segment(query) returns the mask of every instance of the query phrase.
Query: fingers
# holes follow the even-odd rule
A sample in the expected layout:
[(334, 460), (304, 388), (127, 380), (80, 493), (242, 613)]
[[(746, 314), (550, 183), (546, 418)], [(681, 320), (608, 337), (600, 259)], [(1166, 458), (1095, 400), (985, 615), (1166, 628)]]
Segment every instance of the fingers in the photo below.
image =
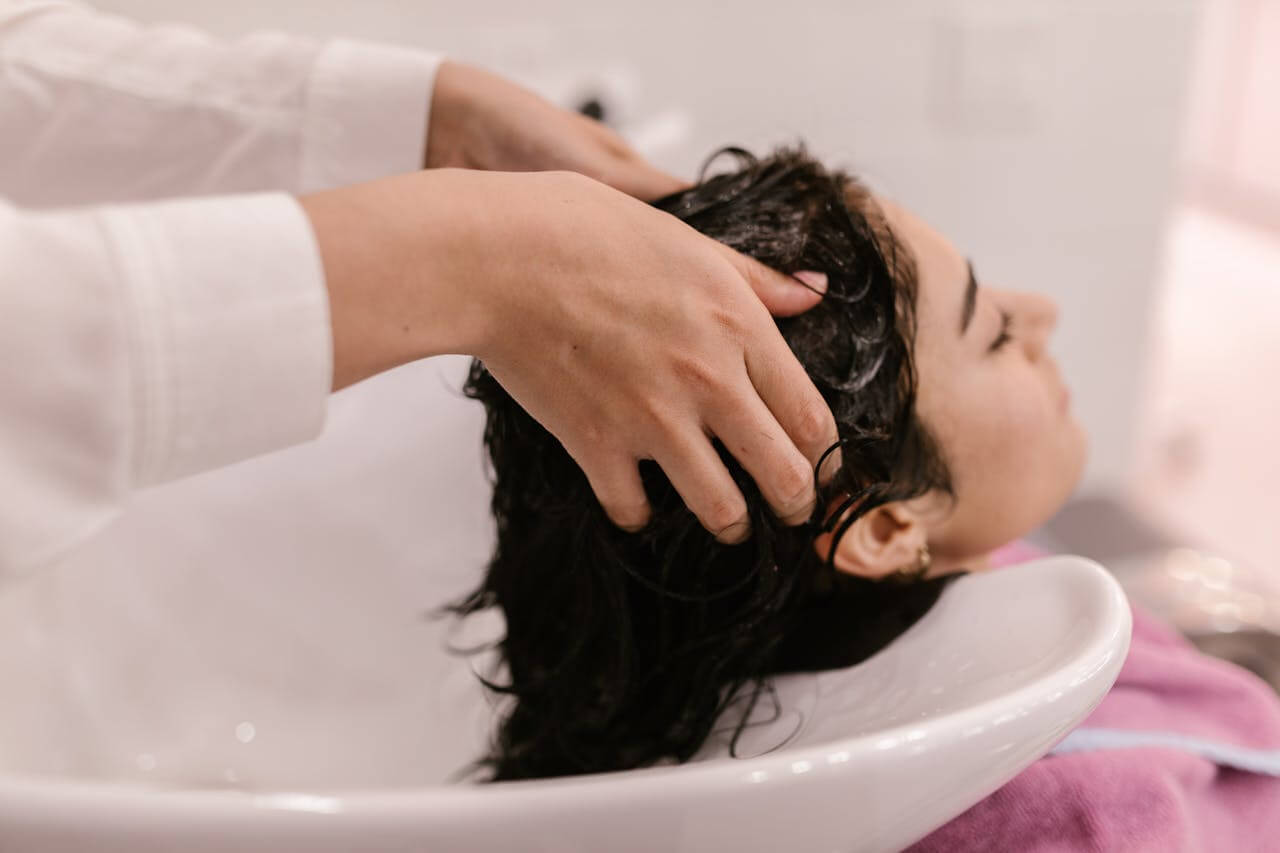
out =
[[(748, 340), (745, 355), (748, 375), (758, 395), (792, 444), (810, 463), (810, 473), (816, 467), (824, 452), (839, 440), (838, 432), (831, 411), (810, 378), (775, 326), (763, 324)], [(828, 287), (825, 273), (805, 270), (788, 277), (746, 256), (725, 248), (731, 261), (774, 316), (786, 316), (807, 310), (819, 302)], [(780, 498), (787, 495), (790, 482), (789, 462), (775, 454), (768, 477), (785, 479), (772, 487)], [(840, 466), (838, 448), (822, 467), (824, 483)], [(770, 491), (753, 471), (762, 492)], [(760, 427), (761, 433), (769, 433), (768, 427)]]
[(658, 169), (641, 160), (633, 165), (620, 176), (614, 187), (641, 200), (650, 202), (688, 188), (690, 184)]
[(643, 201), (653, 201), (689, 187), (689, 183), (679, 179), (653, 166), (638, 155), (632, 155), (608, 160), (601, 168), (598, 179), (614, 188)]
[(599, 172), (598, 179), (611, 186), (638, 199), (649, 202), (688, 188), (692, 185), (659, 169), (637, 152), (617, 133), (592, 121), (593, 145), (584, 157), (584, 162), (599, 161)]
[(716, 244), (752, 288), (773, 316), (792, 316), (808, 310), (820, 302), (827, 287), (827, 278), (824, 273), (813, 271), (802, 271), (790, 276), (779, 272), (722, 244)]
[[(676, 407), (692, 417), (677, 424), (669, 418), (658, 445), (649, 443), (643, 455), (653, 457), (699, 522), (721, 542), (735, 545), (751, 536), (746, 501), (703, 429), (711, 429), (753, 479), (777, 516), (790, 525), (809, 519), (816, 499), (813, 470), (821, 456), (838, 439), (835, 423), (828, 407), (763, 307), (777, 314), (798, 313), (814, 306), (825, 292), (826, 276), (812, 272), (793, 279), (708, 239), (725, 254), (739, 276), (747, 281), (760, 303), (738, 290), (735, 298), (743, 300), (733, 336), (740, 345), (738, 367), (707, 355), (706, 363), (720, 365), (710, 378), (684, 385), (692, 408)], [(634, 457), (581, 465), (608, 516), (623, 529), (635, 530), (647, 523), (650, 512)], [(824, 468), (829, 473), (839, 467), (830, 460)], [(689, 377), (672, 376), (676, 386)], [(738, 375), (722, 382), (730, 371)]]
[(635, 460), (624, 456), (608, 462), (582, 466), (594, 493), (607, 514), (614, 524), (626, 531), (636, 532), (648, 523), (651, 512)]
[[(838, 432), (831, 411), (803, 367), (775, 327), (762, 328), (748, 344), (745, 355), (748, 376), (759, 397), (791, 444), (809, 463), (810, 488), (814, 469), (825, 451), (839, 440)], [(761, 425), (762, 416), (757, 414), (757, 427), (775, 446), (773, 461), (756, 463), (768, 467), (772, 477), (783, 479), (774, 486), (784, 497), (793, 485), (790, 468), (795, 462), (786, 458), (787, 442), (768, 429), (767, 420)], [(823, 466), (824, 481), (839, 468), (839, 459), (828, 457)], [(749, 446), (753, 446), (745, 436), (739, 438)], [(763, 492), (766, 485), (757, 478)], [(836, 449), (831, 457), (839, 457)]]
[(741, 401), (732, 411), (732, 416), (708, 425), (753, 478), (776, 515), (785, 523), (791, 525), (804, 523), (812, 514), (816, 498), (814, 483), (814, 464), (798, 449), (770, 410), (760, 398), (755, 388), (748, 385)]
[(751, 531), (745, 500), (706, 435), (698, 431), (686, 437), (678, 436), (666, 452), (655, 458), (689, 509), (694, 513), (705, 528), (724, 544), (737, 544), (747, 539)]

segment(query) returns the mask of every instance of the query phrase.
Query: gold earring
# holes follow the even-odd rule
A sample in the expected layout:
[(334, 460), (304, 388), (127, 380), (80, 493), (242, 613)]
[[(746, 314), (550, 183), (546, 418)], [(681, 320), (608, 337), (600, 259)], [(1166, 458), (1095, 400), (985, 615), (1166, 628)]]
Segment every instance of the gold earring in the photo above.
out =
[(898, 583), (914, 583), (923, 580), (931, 567), (932, 561), (927, 544), (921, 544), (915, 566), (901, 568), (888, 575), (887, 578)]

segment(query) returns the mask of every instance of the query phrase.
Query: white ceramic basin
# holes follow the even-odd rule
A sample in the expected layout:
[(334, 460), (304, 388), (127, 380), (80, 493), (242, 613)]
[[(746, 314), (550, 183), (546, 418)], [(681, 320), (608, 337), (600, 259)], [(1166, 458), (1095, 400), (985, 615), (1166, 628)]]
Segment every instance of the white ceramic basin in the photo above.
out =
[(0, 851), (58, 851), (761, 850), (887, 850), (908, 844), (978, 800), (1046, 751), (1100, 700), (1120, 669), (1129, 639), (1129, 611), (1119, 587), (1106, 571), (1080, 558), (1056, 558), (959, 580), (925, 618), (880, 655), (850, 670), (778, 679), (781, 714), (772, 724), (750, 727), (732, 760), (717, 741), (690, 765), (554, 781), (477, 786), (449, 781), (483, 746), (488, 716), (485, 699), (463, 659), (441, 651), (449, 624), (423, 615), (474, 583), (491, 543), (479, 449), (479, 408), (453, 394), (465, 362), (446, 358), (405, 368), (338, 395), (325, 437), (310, 445), (142, 494), (113, 528), (65, 564), (0, 592)]

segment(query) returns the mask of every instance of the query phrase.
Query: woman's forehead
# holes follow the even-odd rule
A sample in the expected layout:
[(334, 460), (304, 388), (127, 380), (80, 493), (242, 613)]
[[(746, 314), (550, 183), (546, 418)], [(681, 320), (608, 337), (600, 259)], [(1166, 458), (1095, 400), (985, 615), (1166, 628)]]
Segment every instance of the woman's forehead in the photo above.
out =
[(921, 330), (927, 329), (926, 337), (933, 338), (937, 331), (954, 326), (951, 337), (958, 337), (963, 307), (964, 294), (969, 276), (967, 260), (947, 238), (926, 222), (896, 202), (877, 196), (874, 200), (883, 212), (888, 226), (914, 261), (917, 281), (917, 321)]

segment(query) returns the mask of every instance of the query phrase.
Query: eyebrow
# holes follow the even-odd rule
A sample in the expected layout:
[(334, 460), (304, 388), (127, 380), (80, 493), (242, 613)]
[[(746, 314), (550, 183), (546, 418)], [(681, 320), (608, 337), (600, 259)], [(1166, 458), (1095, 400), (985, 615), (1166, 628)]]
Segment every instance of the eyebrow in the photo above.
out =
[(960, 333), (963, 337), (971, 322), (975, 311), (977, 285), (972, 263), (967, 260), (968, 278), (962, 309)]

